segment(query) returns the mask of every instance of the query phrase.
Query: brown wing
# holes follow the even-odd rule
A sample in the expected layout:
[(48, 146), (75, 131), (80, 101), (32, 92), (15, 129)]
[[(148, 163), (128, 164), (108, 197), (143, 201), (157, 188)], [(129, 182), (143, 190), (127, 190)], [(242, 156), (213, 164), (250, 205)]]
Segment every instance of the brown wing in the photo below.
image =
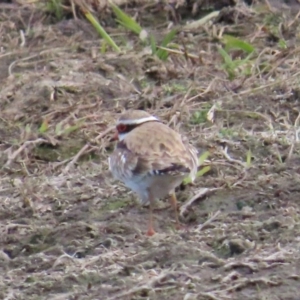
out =
[(148, 122), (136, 128), (127, 135), (123, 141), (119, 143), (118, 148), (122, 149), (128, 153), (131, 153), (132, 155), (127, 154), (131, 162), (130, 166), (133, 173), (138, 174), (154, 173), (159, 174), (164, 174), (166, 173), (174, 175), (188, 175), (193, 169), (193, 159), (190, 152), (184, 144), (180, 135), (169, 127), (159, 122)]

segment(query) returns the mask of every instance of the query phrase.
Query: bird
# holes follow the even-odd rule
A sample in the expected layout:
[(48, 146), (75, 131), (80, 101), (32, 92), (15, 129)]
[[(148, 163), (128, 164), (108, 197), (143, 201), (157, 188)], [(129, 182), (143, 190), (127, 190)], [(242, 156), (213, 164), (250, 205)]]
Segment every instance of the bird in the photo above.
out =
[(142, 205), (149, 204), (149, 217), (147, 235), (151, 236), (156, 233), (153, 226), (153, 208), (155, 200), (169, 196), (170, 203), (175, 212), (176, 229), (180, 229), (180, 224), (177, 209), (177, 201), (175, 193), (175, 188), (181, 184), (184, 178), (190, 176), (192, 183), (196, 177), (198, 165), (198, 152), (195, 147), (190, 144), (187, 138), (174, 130), (165, 124), (157, 117), (143, 110), (127, 110), (120, 115), (116, 125), (116, 131), (113, 139), (118, 141), (113, 152), (108, 158), (109, 169), (114, 178), (122, 182), (139, 196)]

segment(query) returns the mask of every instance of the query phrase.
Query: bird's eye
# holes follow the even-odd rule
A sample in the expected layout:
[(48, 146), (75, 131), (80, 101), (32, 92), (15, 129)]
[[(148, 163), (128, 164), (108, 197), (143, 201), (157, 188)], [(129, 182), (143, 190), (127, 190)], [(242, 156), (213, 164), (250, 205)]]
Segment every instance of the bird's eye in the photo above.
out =
[(117, 129), (119, 133), (122, 133), (126, 131), (127, 127), (127, 126), (123, 124), (119, 124), (118, 126), (117, 124)]

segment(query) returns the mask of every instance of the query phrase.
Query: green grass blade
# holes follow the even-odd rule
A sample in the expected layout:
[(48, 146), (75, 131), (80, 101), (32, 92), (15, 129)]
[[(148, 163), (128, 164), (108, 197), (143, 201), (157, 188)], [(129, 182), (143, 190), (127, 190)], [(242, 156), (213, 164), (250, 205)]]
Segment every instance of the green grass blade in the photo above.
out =
[(116, 51), (119, 52), (121, 52), (120, 48), (119, 48), (113, 40), (107, 33), (104, 29), (90, 12), (86, 11), (84, 11), (85, 16), (90, 22), (93, 25), (96, 30), (102, 37), (107, 43), (109, 45)]
[(126, 29), (127, 29), (138, 35), (140, 34), (141, 30), (136, 29), (134, 26), (132, 26), (129, 24), (117, 19), (116, 21), (122, 26)]
[(62, 135), (68, 135), (73, 132), (79, 129), (81, 125), (82, 124), (79, 124), (71, 126), (65, 128), (62, 133)]
[(169, 54), (167, 50), (163, 49), (158, 49), (156, 52), (157, 57), (161, 60), (164, 61), (167, 59)]
[(164, 38), (161, 44), (162, 47), (167, 47), (167, 46), (174, 38), (177, 32), (177, 31), (178, 30), (174, 29), (170, 31)]
[(150, 42), (152, 53), (152, 55), (156, 55), (155, 54), (157, 50), (156, 42), (154, 37), (151, 33), (150, 38)]
[(250, 148), (247, 152), (246, 160), (246, 164), (247, 168), (250, 168), (251, 166), (252, 154)]
[(183, 27), (183, 30), (196, 30), (198, 29), (207, 23), (207, 22), (216, 17), (220, 14), (220, 11), (214, 11), (212, 12), (198, 20), (195, 21), (188, 24)]
[[(162, 47), (167, 47), (167, 46), (174, 38), (177, 32), (177, 30), (175, 29), (173, 29), (165, 36), (161, 44)], [(158, 49), (156, 52), (157, 57), (162, 60), (166, 60), (169, 54), (167, 50), (163, 49)]]
[(233, 62), (230, 56), (229, 55), (223, 48), (220, 47), (219, 46), (218, 51), (222, 57), (224, 61), (224, 63), (228, 66), (232, 66), (233, 64)]
[[(211, 154), (207, 151), (203, 153), (202, 153), (200, 157), (199, 156), (198, 160), (200, 166), (209, 156)], [(196, 177), (197, 178), (202, 176), (209, 171), (210, 171), (211, 168), (208, 166), (206, 166), (197, 172)], [(192, 178), (188, 177), (183, 180), (183, 184), (186, 185), (190, 183), (191, 183), (191, 179)]]
[(235, 64), (239, 63), (237, 61), (233, 61), (229, 54), (222, 48), (220, 47), (218, 47), (218, 51), (222, 57), (224, 61), (224, 63), (223, 67), (227, 73), (230, 80), (234, 79), (235, 75), (235, 68), (238, 66)]
[(39, 133), (45, 133), (48, 129), (49, 128), (48, 121), (46, 120), (44, 120), (39, 128)]
[(196, 177), (197, 178), (202, 176), (211, 170), (211, 167), (210, 166), (206, 166), (204, 167), (200, 170), (197, 172)]
[(111, 6), (113, 11), (117, 18), (118, 23), (124, 27), (139, 35), (142, 30), (142, 27), (132, 18), (117, 6), (110, 1), (109, 0), (110, 6)]
[(59, 123), (55, 126), (55, 134), (59, 136), (61, 134), (62, 130), (62, 126), (61, 122)]
[(210, 152), (207, 151), (202, 154), (201, 155), (199, 158), (199, 165), (200, 165), (209, 157), (210, 153)]
[(46, 6), (46, 10), (49, 12), (54, 14), (58, 22), (59, 21), (63, 19), (63, 14), (62, 1), (60, 0), (48, 0)]
[(100, 50), (101, 54), (105, 54), (107, 50), (106, 47), (107, 49), (107, 44), (105, 40), (104, 40), (101, 46)]
[(244, 41), (229, 35), (224, 35), (223, 37), (223, 41), (225, 44), (225, 49), (227, 52), (232, 49), (235, 49), (242, 50), (248, 53), (251, 53), (256, 50), (255, 49), (252, 45)]
[(27, 133), (31, 133), (31, 125), (27, 124), (25, 128), (25, 132)]
[[(211, 167), (210, 166), (206, 166), (204, 167), (196, 173), (196, 178), (203, 176), (203, 175), (211, 170)], [(184, 185), (190, 184), (192, 182), (190, 177), (188, 177), (184, 179), (183, 182)]]

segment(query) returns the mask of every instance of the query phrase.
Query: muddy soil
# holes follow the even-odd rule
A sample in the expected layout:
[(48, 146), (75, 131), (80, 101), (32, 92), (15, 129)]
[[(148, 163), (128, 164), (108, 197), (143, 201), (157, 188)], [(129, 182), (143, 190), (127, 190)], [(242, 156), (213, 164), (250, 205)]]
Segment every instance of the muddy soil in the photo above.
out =
[[(97, 14), (105, 17), (104, 26), (123, 51), (117, 53), (107, 46), (80, 13), (75, 20), (71, 8), (58, 20), (54, 11), (42, 5), (9, 2), (0, 5), (0, 154), (1, 174), (0, 183), (0, 299), (204, 299), (247, 299), (298, 300), (300, 284), (300, 166), (299, 162), (300, 74), (300, 31), (297, 4), (281, 6), (259, 3), (249, 6), (241, 1), (235, 6), (223, 8), (217, 16), (201, 25), (185, 27), (211, 12), (207, 7), (193, 15), (190, 9), (157, 12), (155, 5), (145, 8), (137, 3), (123, 7), (131, 16), (135, 14), (141, 26), (154, 35), (159, 44), (173, 25), (179, 30), (168, 49), (168, 60), (161, 60), (151, 52), (151, 47), (137, 36), (119, 27), (110, 10)], [(148, 208), (140, 205), (135, 195), (110, 176), (107, 159), (114, 147), (111, 129), (123, 108), (146, 109), (183, 134), (203, 153), (208, 150), (209, 155), (200, 168), (211, 167), (208, 172), (196, 179), (194, 184), (182, 185), (177, 191), (182, 230), (175, 230), (173, 212), (165, 198), (157, 202), (155, 217), (156, 236), (146, 237)], [(247, 54), (240, 49), (226, 49), (223, 38), (227, 33), (255, 47), (254, 55), (246, 60)], [(225, 61), (220, 52), (220, 46), (231, 56), (231, 62)]]

